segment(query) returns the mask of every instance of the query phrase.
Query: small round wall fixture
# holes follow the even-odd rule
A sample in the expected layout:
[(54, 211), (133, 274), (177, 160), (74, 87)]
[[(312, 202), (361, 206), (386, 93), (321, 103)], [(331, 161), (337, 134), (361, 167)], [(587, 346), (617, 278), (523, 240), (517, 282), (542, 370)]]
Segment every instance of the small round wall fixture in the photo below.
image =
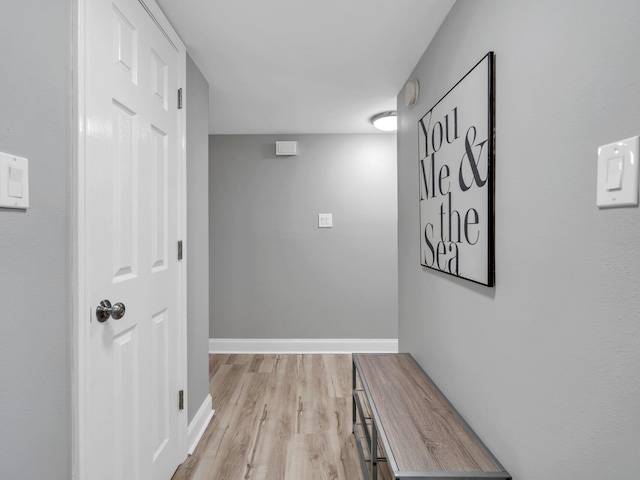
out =
[(371, 119), (371, 123), (379, 130), (388, 132), (397, 130), (397, 111), (386, 111), (373, 116)]
[(418, 80), (414, 79), (415, 80), (410, 80), (406, 83), (404, 91), (405, 99), (405, 105), (408, 106), (414, 105), (417, 103), (419, 96), (419, 91), (420, 89)]

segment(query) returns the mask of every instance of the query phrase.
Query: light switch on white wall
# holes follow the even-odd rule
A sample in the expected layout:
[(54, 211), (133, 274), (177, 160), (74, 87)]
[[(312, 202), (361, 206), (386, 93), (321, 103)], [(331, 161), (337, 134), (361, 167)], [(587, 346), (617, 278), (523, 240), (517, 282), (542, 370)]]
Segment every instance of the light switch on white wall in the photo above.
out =
[(0, 152), (0, 207), (4, 208), (25, 209), (29, 208), (28, 160), (28, 159), (7, 154)]
[(332, 214), (330, 213), (326, 213), (322, 214), (318, 214), (318, 227), (321, 228), (332, 228)]
[(601, 208), (624, 206), (638, 206), (638, 167), (640, 144), (640, 137), (636, 136), (606, 145), (600, 146), (598, 150), (597, 183), (597, 206)]

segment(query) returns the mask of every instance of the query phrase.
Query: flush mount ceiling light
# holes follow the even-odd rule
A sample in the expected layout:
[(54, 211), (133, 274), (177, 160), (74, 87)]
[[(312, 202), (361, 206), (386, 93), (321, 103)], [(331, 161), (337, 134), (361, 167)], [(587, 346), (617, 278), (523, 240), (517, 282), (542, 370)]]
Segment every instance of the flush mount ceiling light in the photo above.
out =
[(375, 128), (384, 131), (397, 131), (397, 111), (386, 111), (373, 116), (371, 119), (371, 121)]

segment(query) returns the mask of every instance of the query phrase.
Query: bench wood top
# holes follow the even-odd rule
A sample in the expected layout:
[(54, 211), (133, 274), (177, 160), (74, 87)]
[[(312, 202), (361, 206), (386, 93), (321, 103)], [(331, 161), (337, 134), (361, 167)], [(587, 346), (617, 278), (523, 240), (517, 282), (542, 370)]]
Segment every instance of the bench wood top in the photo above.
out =
[(508, 474), (464, 421), (413, 358), (410, 354), (353, 354), (354, 362), (360, 373), (367, 393), (371, 398), (371, 408), (378, 420), (391, 452), (387, 452), (393, 467), (401, 472), (504, 472), (499, 478), (508, 478)]

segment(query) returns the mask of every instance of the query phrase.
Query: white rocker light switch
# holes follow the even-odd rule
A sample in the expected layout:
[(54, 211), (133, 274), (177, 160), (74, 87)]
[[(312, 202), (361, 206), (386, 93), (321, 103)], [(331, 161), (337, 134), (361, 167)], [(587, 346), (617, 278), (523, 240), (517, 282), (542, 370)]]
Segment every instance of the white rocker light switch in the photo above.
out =
[(27, 209), (29, 206), (28, 162), (28, 159), (7, 154), (0, 152), (0, 208)]

